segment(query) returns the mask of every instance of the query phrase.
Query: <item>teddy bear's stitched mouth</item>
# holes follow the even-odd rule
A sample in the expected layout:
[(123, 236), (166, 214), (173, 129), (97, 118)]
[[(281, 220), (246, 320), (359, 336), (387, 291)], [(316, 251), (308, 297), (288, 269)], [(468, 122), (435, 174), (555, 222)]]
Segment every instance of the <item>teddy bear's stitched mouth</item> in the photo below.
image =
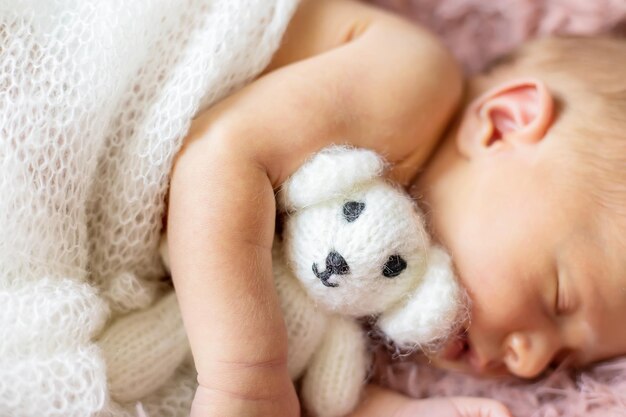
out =
[(317, 263), (313, 263), (312, 270), (315, 275), (322, 283), (325, 287), (336, 287), (340, 284), (328, 282), (328, 279), (333, 275), (345, 275), (350, 273), (350, 269), (349, 266), (343, 257), (336, 251), (332, 250), (327, 256), (325, 261), (326, 265), (326, 269), (324, 271), (320, 272), (318, 268)]
[(317, 268), (317, 264), (313, 263), (312, 269), (317, 278), (319, 278), (323, 285), (327, 287), (337, 287), (339, 283), (334, 283), (328, 282), (328, 279), (333, 275), (331, 271), (328, 270), (328, 269), (320, 273)]

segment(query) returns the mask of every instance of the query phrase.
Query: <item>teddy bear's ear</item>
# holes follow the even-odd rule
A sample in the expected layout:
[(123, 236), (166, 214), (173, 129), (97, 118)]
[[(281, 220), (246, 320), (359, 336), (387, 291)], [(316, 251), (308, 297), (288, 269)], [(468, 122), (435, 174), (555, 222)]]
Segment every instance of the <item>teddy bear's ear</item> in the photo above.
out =
[(425, 348), (449, 336), (453, 331), (457, 329), (466, 312), (462, 292), (454, 276), (449, 255), (439, 248), (433, 248), (430, 253), (427, 270), (423, 280), (412, 294), (400, 304), (395, 306), (380, 316), (377, 323), (379, 327), (387, 337), (393, 341), (395, 345), (402, 349)]
[(277, 198), (279, 209), (283, 211), (292, 211), (338, 197), (348, 193), (357, 187), (377, 177), (381, 176), (385, 167), (385, 163), (381, 156), (371, 150), (353, 148), (344, 146), (331, 146), (320, 151), (304, 164), (283, 184), (278, 193)]

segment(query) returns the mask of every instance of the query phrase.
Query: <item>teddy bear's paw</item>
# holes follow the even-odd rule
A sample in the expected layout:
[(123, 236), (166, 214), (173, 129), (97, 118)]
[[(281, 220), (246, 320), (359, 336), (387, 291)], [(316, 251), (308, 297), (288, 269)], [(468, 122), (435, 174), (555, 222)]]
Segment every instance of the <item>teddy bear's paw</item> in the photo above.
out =
[(106, 362), (109, 387), (112, 398), (119, 402), (135, 401), (156, 390), (169, 379), (176, 369), (184, 360), (189, 350), (188, 344), (174, 292), (173, 291), (148, 309), (130, 314), (117, 319), (104, 333), (98, 343), (102, 350)]
[(307, 368), (303, 381), (301, 394), (304, 405), (313, 415), (321, 417), (339, 417), (348, 415), (356, 407), (365, 382), (368, 360), (365, 337), (360, 327), (354, 320), (336, 316), (329, 324), (324, 340)]

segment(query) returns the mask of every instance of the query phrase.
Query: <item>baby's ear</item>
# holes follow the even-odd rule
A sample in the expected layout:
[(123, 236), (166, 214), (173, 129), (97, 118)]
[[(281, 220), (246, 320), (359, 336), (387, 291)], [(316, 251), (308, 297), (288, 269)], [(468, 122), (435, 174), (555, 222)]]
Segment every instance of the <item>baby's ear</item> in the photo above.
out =
[(541, 149), (530, 145), (541, 143), (554, 120), (554, 100), (545, 83), (538, 79), (525, 78), (511, 80), (495, 87), (485, 93), (470, 104), (464, 114), (457, 136), (457, 143), (459, 151), (466, 157), (473, 158), (485, 155), (492, 155), (494, 150), (505, 149), (523, 149), (524, 153), (531, 149)]
[(331, 146), (320, 151), (304, 164), (283, 184), (278, 193), (277, 198), (279, 209), (283, 211), (291, 211), (336, 198), (349, 193), (359, 186), (381, 176), (385, 167), (385, 162), (378, 154), (370, 150), (353, 148), (344, 146)]
[(434, 247), (430, 252), (427, 270), (423, 279), (414, 292), (407, 297), (403, 302), (384, 313), (379, 318), (377, 324), (386, 336), (393, 341), (395, 345), (402, 349), (426, 348), (450, 335), (458, 326), (465, 313), (462, 292), (454, 276), (449, 255), (442, 250)]

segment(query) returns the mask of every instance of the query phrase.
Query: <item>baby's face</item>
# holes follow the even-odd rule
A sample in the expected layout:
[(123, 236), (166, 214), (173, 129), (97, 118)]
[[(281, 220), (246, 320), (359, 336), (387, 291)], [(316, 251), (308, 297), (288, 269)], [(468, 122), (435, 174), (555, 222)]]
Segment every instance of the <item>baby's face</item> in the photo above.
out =
[(460, 153), (454, 139), (448, 139), (420, 180), (416, 192), (424, 198), (434, 237), (450, 251), (458, 277), (467, 290), (472, 303), (467, 330), (446, 346), (435, 361), (441, 365), (477, 374), (497, 374), (510, 373), (522, 377), (535, 377), (547, 368), (565, 362), (572, 366), (580, 366), (626, 353), (626, 260), (623, 236), (626, 231), (612, 212), (591, 202), (581, 186), (573, 185), (568, 172), (568, 161), (559, 160), (555, 140), (534, 144), (535, 148), (504, 147), (498, 151), (479, 156)]

